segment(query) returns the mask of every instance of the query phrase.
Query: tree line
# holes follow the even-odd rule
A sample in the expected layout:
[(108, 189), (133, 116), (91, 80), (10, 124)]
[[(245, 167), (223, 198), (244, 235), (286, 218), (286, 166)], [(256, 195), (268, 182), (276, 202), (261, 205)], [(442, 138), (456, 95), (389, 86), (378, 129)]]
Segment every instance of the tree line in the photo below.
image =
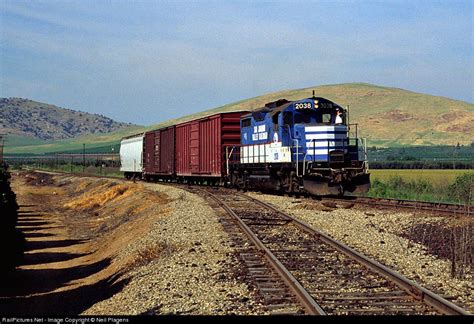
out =
[(370, 168), (373, 169), (474, 169), (474, 161), (415, 161), (410, 161), (369, 161)]

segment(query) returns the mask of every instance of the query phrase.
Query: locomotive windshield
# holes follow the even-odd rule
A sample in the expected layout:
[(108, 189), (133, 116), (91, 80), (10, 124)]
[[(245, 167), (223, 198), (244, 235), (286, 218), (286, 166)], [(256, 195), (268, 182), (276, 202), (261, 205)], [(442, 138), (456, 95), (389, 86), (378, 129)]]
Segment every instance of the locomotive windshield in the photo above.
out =
[[(336, 113), (335, 109), (324, 109), (321, 108), (317, 109), (312, 109), (297, 111), (294, 112), (294, 124), (334, 124), (335, 122)], [(289, 120), (288, 116), (286, 120)]]
[(295, 112), (294, 117), (294, 122), (295, 124), (302, 123), (307, 124), (316, 122), (316, 116), (313, 110), (305, 110), (305, 111), (297, 112)]

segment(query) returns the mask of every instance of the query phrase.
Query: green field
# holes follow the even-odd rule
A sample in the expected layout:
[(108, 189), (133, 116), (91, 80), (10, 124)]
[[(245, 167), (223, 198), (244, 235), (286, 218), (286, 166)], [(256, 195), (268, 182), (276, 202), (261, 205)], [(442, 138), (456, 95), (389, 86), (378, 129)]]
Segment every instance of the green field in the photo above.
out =
[(400, 176), (403, 180), (408, 182), (413, 181), (420, 180), (424, 180), (428, 181), (435, 186), (442, 185), (453, 182), (457, 176), (461, 175), (468, 172), (474, 172), (474, 171), (460, 170), (433, 170), (429, 169), (423, 170), (415, 170), (405, 169), (401, 170), (393, 169), (374, 169), (370, 170), (371, 176), (371, 181), (377, 180), (385, 182), (392, 178), (396, 176)]
[[(142, 132), (146, 130), (152, 129), (152, 127), (145, 128), (141, 127), (131, 127), (115, 132), (106, 134), (94, 135), (90, 135), (82, 137), (67, 139), (59, 141), (42, 143), (40, 144), (27, 143), (26, 139), (22, 139), (22, 146), (14, 146), (9, 144), (9, 137), (7, 137), (7, 142), (4, 150), (6, 154), (38, 154), (60, 152), (67, 152), (74, 151), (81, 152), (84, 143), (86, 145), (86, 149), (103, 148), (102, 153), (112, 153), (111, 148), (116, 146), (120, 143), (120, 139), (123, 137)], [(87, 151), (91, 153), (95, 151)]]
[(371, 188), (367, 195), (371, 197), (375, 197), (440, 202), (449, 202), (472, 205), (474, 197), (474, 170), (397, 170), (393, 169), (389, 170), (383, 169), (378, 170), (371, 170)]
[(35, 138), (23, 136), (14, 135), (8, 134), (5, 144), (6, 148), (13, 147), (29, 146), (45, 144), (47, 141)]

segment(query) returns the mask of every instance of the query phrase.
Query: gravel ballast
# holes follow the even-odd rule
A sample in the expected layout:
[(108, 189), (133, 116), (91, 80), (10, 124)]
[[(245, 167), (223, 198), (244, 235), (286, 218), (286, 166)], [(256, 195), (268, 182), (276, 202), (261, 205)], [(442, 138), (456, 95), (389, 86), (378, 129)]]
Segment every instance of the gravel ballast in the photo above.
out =
[(180, 189), (157, 184), (145, 184), (146, 189), (160, 193), (164, 193), (171, 199), (166, 208), (167, 214), (158, 218), (147, 234), (130, 244), (118, 254), (117, 260), (134, 255), (139, 256), (132, 269), (124, 275), (131, 279), (124, 289), (107, 300), (101, 301), (85, 311), (84, 315), (96, 315), (179, 314), (213, 315), (226, 314), (265, 314), (263, 306), (255, 302), (254, 296), (245, 283), (239, 282), (233, 278), (232, 268), (238, 266), (233, 255), (234, 251), (230, 244), (230, 239), (218, 221), (218, 217), (202, 198)]

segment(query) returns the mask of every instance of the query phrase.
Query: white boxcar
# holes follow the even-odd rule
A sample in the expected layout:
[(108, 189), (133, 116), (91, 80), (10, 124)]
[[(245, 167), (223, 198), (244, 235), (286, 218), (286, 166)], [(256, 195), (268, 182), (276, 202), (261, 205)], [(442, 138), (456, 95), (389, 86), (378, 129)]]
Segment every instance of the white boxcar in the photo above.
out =
[(143, 170), (143, 148), (144, 134), (140, 134), (132, 137), (123, 138), (121, 141), (120, 152), (120, 158), (121, 164), (120, 171), (125, 172), (125, 175), (130, 174), (141, 173)]

